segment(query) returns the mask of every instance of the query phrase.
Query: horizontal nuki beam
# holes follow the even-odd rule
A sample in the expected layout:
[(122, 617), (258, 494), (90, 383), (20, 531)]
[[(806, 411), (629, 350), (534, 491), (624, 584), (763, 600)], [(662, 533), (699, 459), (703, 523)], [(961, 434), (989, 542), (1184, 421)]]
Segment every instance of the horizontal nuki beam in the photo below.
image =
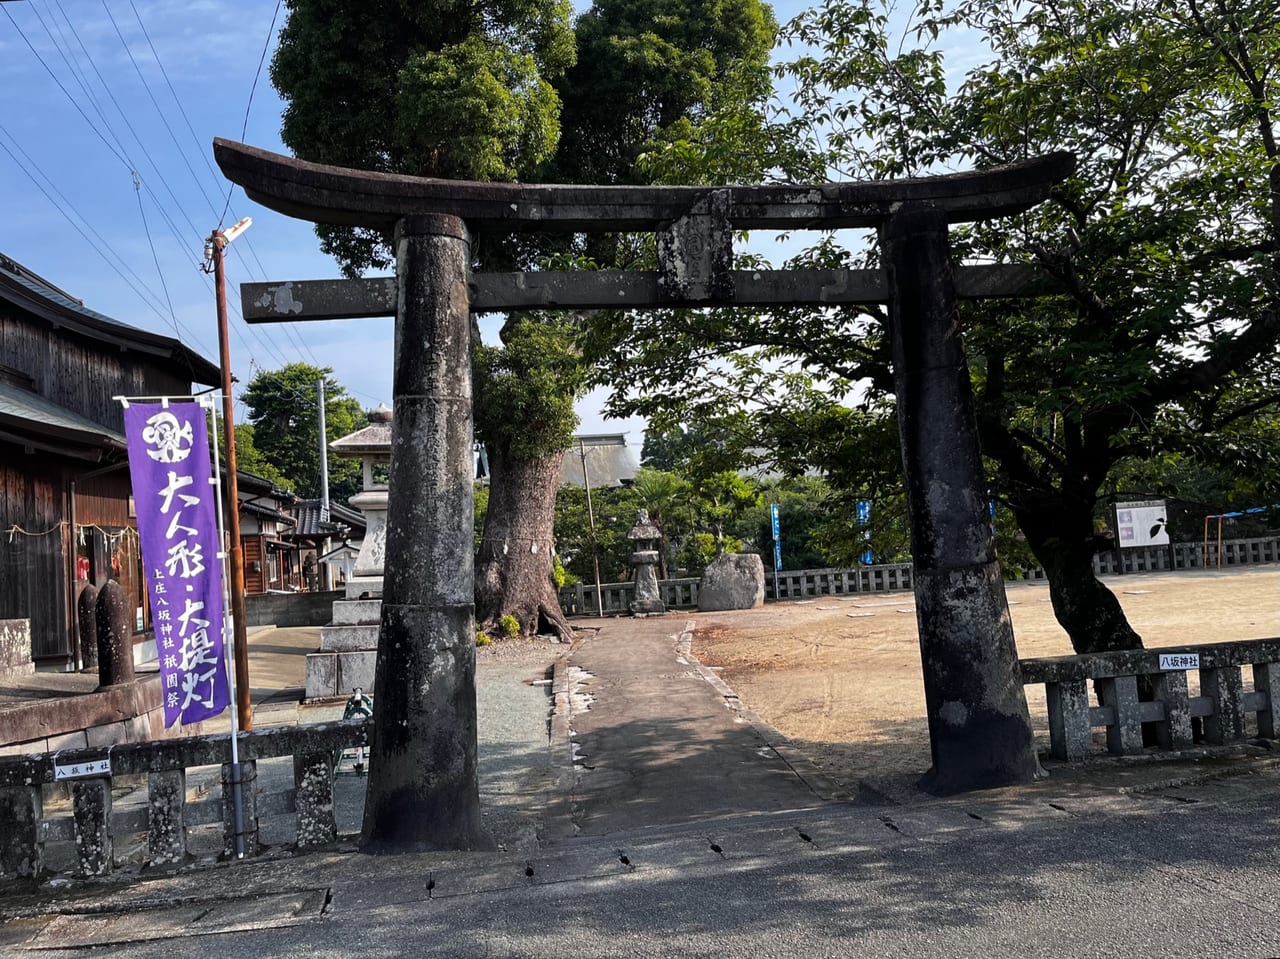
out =
[[(889, 301), (888, 282), (881, 270), (732, 270), (732, 296), (685, 301), (669, 295), (658, 272), (565, 272), (479, 273), (471, 275), (471, 311), (479, 313), (547, 309), (619, 309), (726, 306), (767, 307), (788, 305), (821, 306), (882, 303)], [(394, 276), (349, 280), (316, 280), (241, 284), (243, 319), (252, 323), (395, 316), (397, 292)], [(1018, 297), (1043, 293), (1047, 285), (1034, 268), (1020, 265), (963, 266), (955, 270), (956, 293), (963, 298)]]
[(318, 223), (367, 227), (390, 231), (398, 220), (419, 215), (441, 214), (461, 218), (473, 231), (620, 232), (661, 230), (707, 203), (714, 194), (733, 229), (834, 229), (878, 226), (888, 215), (906, 206), (930, 206), (943, 212), (949, 222), (967, 222), (1019, 213), (1047, 199), (1053, 186), (1070, 175), (1076, 163), (1072, 154), (1060, 152), (999, 167), (937, 176), (863, 182), (734, 186), (729, 187), (536, 184), (463, 181), (368, 171), (307, 162), (220, 138), (214, 140), (214, 158), (225, 175), (254, 200), (277, 212)]

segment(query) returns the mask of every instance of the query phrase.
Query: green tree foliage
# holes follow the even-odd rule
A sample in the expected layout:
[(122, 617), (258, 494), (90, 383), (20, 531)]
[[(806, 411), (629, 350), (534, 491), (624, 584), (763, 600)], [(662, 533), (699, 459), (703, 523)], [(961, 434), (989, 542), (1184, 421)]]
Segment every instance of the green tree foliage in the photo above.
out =
[[(601, 582), (624, 582), (631, 578), (630, 556), (633, 548), (626, 535), (633, 525), (639, 504), (634, 490), (630, 486), (592, 489), (592, 506), (595, 516), (595, 539)], [(567, 485), (560, 488), (556, 501), (555, 516), (556, 549), (567, 571), (585, 583), (595, 583), (595, 574), (590, 520), (584, 487)]]
[[(873, 0), (827, 0), (790, 23), (784, 33), (800, 52), (787, 71), (796, 85), (795, 104), (825, 169), (838, 178), (879, 179), (995, 165), (1066, 148), (1078, 156), (1077, 172), (1045, 203), (1024, 215), (952, 230), (959, 258), (1037, 265), (1054, 294), (1032, 300), (971, 303), (962, 310), (983, 449), (991, 471), (992, 494), (1017, 521), (1028, 547), (1048, 572), (1056, 614), (1080, 652), (1140, 644), (1114, 598), (1090, 572), (1099, 499), (1117, 465), (1173, 453), (1198, 459), (1229, 453), (1246, 469), (1270, 434), (1262, 420), (1277, 404), (1276, 345), (1280, 335), (1280, 169), (1276, 109), (1280, 99), (1280, 40), (1269, 5), (1255, 0), (1173, 4), (1164, 0), (1108, 0), (1099, 4), (965, 0), (948, 10), (933, 2), (919, 4), (906, 27)], [(850, 309), (668, 317), (665, 339), (640, 322), (617, 354), (650, 370), (650, 396), (618, 406), (680, 418), (682, 411), (743, 409), (743, 404), (795, 420), (821, 415), (810, 399), (825, 394), (863, 418), (891, 409), (883, 312)], [(805, 258), (814, 265), (875, 265), (875, 250), (844, 252), (827, 238)], [(986, 60), (960, 73), (944, 57), (958, 35), (986, 45)]]
[(652, 424), (646, 429), (641, 455), (641, 465), (661, 471), (676, 471), (687, 477), (698, 475), (703, 476), (736, 468), (744, 462), (744, 443), (757, 441), (757, 435), (753, 429), (744, 428), (735, 415), (728, 413), (711, 420), (699, 418), (681, 424), (659, 419), (665, 429)]
[[(273, 63), (272, 78), (287, 101), (282, 136), (303, 158), (398, 173), (476, 179), (557, 179), (573, 182), (644, 182), (636, 160), (666, 129), (709, 112), (711, 96), (732, 99), (731, 89), (748, 89), (744, 65), (762, 77), (775, 26), (766, 6), (755, 0), (699, 0), (675, 6), (653, 0), (613, 0), (593, 6), (579, 18), (577, 39), (568, 31), (570, 4), (505, 0), (480, 6), (435, 1), (410, 5), (382, 1), (358, 9), (326, 0), (290, 0), (290, 16)], [(533, 351), (520, 346), (538, 337), (526, 324), (508, 323), (503, 336), (506, 359), (485, 347), (476, 352), (477, 431), (489, 446), (492, 483), (477, 568), (477, 614), (485, 623), (511, 612), (528, 632), (542, 621), (566, 631), (550, 596), (531, 597), (550, 577), (515, 565), (540, 565), (550, 554), (531, 552), (532, 544), (548, 541), (560, 452), (568, 445), (576, 385), (565, 364), (579, 355), (565, 324), (557, 328), (559, 343), (533, 364)], [(349, 274), (388, 262), (384, 235), (345, 228), (322, 227), (319, 236)], [(561, 250), (564, 243), (480, 237), (472, 248), (476, 260), (485, 267), (527, 266)], [(618, 262), (632, 244), (604, 241), (588, 251), (604, 266)], [(537, 410), (527, 429), (515, 411)], [(539, 389), (560, 389), (557, 395), (534, 396)]]
[[(480, 5), (450, 2), (377, 2), (359, 7), (320, 0), (293, 0), (272, 69), (273, 80), (287, 102), (281, 137), (305, 159), (403, 174), (479, 180), (528, 180), (552, 155), (559, 138), (559, 97), (552, 85), (576, 57), (568, 0), (549, 3), (505, 0)], [(573, 353), (563, 342), (561, 325), (541, 335), (531, 323), (509, 323), (503, 332), (503, 350), (477, 346), (473, 383), (477, 431), (489, 445), (491, 481), (477, 563), (477, 619), (491, 629), (505, 616), (514, 616), (529, 633), (544, 622), (564, 635), (568, 630), (550, 592), (551, 510), (558, 470), (557, 452), (573, 433), (573, 392), (562, 361)], [(337, 258), (348, 275), (391, 263), (387, 236), (372, 231), (326, 226), (318, 228), (323, 248)], [(472, 259), (488, 268), (526, 264), (535, 251), (507, 237), (473, 236)]]
[(489, 490), (487, 482), (475, 482), (473, 492), (474, 514), (474, 548), (478, 552), (481, 543), (485, 519), (488, 510)]
[[(293, 489), (293, 484), (287, 476), (263, 455), (257, 447), (254, 426), (248, 423), (238, 423), (233, 425), (238, 469), (263, 478), (284, 489)], [(225, 444), (220, 430), (217, 440), (222, 456), (225, 462)]]
[(696, 477), (691, 481), (692, 495), (691, 502), (696, 526), (702, 531), (714, 537), (718, 552), (734, 551), (741, 547), (741, 541), (734, 537), (730, 537), (734, 545), (726, 543), (726, 530), (739, 520), (745, 512), (760, 503), (760, 491), (756, 483), (733, 471), (724, 471), (708, 476)]
[(583, 368), (574, 349), (575, 327), (560, 313), (515, 318), (502, 329), (502, 347), (477, 344), (473, 350), (475, 380), (483, 386), (475, 392), (476, 436), (490, 452), (508, 460), (519, 460), (569, 449), (577, 422), (572, 403), (582, 390)]
[[(558, 85), (564, 106), (561, 144), (551, 168), (552, 178), (576, 182), (621, 183), (651, 182), (652, 178), (636, 165), (643, 153), (663, 142), (678, 142), (721, 101), (741, 103), (757, 97), (777, 28), (769, 6), (754, 0), (696, 0), (674, 3), (664, 0), (597, 0), (577, 21), (578, 60)], [(755, 87), (745, 88), (744, 72), (757, 78)]]
[(701, 438), (688, 429), (678, 426), (670, 430), (662, 431), (649, 429), (645, 431), (640, 460), (642, 467), (650, 468), (656, 471), (671, 471), (686, 464), (687, 460), (697, 447), (701, 445)]
[[(747, 511), (733, 531), (748, 545), (761, 553), (767, 570), (772, 568), (773, 548), (771, 505), (778, 505), (781, 544), (782, 568), (786, 570), (825, 568), (831, 566), (851, 566), (860, 563), (869, 543), (863, 539), (848, 515), (841, 514), (837, 496), (822, 477), (802, 476), (771, 482), (762, 487), (759, 504)], [(833, 550), (831, 542), (824, 542), (827, 530), (850, 542), (849, 548)]]
[(740, 552), (745, 545), (735, 537), (707, 532), (695, 532), (684, 541), (678, 555), (682, 573), (690, 577), (700, 577), (714, 560), (724, 552)]
[[(1176, 542), (1199, 542), (1204, 537), (1207, 517), (1236, 512), (1244, 515), (1226, 517), (1223, 523), (1224, 536), (1231, 538), (1266, 536), (1280, 528), (1280, 491), (1275, 476), (1280, 467), (1273, 452), (1280, 447), (1280, 417), (1272, 413), (1253, 422), (1247, 431), (1221, 430), (1192, 455), (1178, 449), (1155, 456), (1121, 461), (1112, 471), (1112, 500), (1166, 499), (1171, 538)], [(1217, 520), (1209, 522), (1209, 535), (1216, 540)], [(1113, 522), (1108, 502), (1104, 522)]]
[[(254, 464), (273, 467), (302, 498), (318, 498), (320, 494), (320, 466), (317, 382), (323, 378), (325, 385), (326, 442), (331, 442), (366, 425), (361, 405), (332, 377), (333, 369), (292, 362), (279, 370), (257, 372), (240, 398), (248, 408), (248, 425), (252, 427)], [(328, 459), (330, 500), (342, 504), (362, 488), (360, 462), (329, 455)], [(255, 473), (242, 459), (238, 465)]]
[[(560, 104), (551, 83), (575, 60), (569, 1), (498, 0), (480, 5), (446, 0), (374, 0), (359, 4), (320, 0), (288, 0), (289, 15), (271, 65), (271, 78), (285, 101), (281, 138), (299, 156), (308, 160), (403, 174), (486, 180), (530, 179), (531, 172), (550, 158), (558, 141)], [(390, 266), (386, 237), (372, 230), (320, 225), (321, 246), (352, 276), (372, 266)]]

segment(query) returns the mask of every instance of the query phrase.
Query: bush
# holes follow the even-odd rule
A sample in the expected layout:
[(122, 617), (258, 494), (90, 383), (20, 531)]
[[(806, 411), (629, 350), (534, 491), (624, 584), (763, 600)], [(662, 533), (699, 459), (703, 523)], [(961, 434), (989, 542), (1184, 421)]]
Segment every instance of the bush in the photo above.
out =
[(554, 584), (557, 589), (575, 585), (581, 581), (578, 577), (569, 572), (562, 563), (559, 555), (554, 555), (553, 560), (552, 578)]
[(733, 536), (725, 536), (722, 544), (718, 542), (715, 536), (709, 533), (695, 533), (686, 542), (679, 556), (680, 563), (690, 577), (701, 576), (707, 567), (721, 552), (734, 553), (742, 551), (743, 547), (742, 541)]
[(513, 616), (508, 614), (499, 618), (498, 623), (498, 627), (506, 637), (513, 638), (520, 634), (521, 628), (519, 621)]
[(475, 635), (475, 643), (477, 647), (484, 647), (492, 644), (492, 638), (482, 630), (477, 629)]

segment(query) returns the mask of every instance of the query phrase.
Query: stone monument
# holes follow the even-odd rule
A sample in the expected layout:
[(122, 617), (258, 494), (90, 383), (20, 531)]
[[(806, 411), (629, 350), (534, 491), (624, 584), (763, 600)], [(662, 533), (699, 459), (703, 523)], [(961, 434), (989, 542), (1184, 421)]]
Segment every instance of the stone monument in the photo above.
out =
[(634, 568), (635, 598), (630, 604), (631, 613), (638, 614), (666, 613), (666, 606), (661, 600), (655, 568), (659, 559), (657, 545), (661, 538), (661, 531), (650, 519), (646, 509), (638, 509), (636, 522), (628, 534), (628, 539), (634, 544), (631, 559)]
[(356, 687), (372, 690), (378, 642), (386, 539), (392, 411), (383, 404), (368, 413), (368, 426), (330, 443), (330, 448), (335, 454), (360, 459), (363, 467), (362, 491), (349, 499), (350, 505), (363, 513), (367, 523), (366, 532), (346, 587), (345, 599), (334, 601), (332, 624), (321, 628), (320, 649), (307, 655), (306, 698), (310, 700), (347, 696)]
[(711, 611), (758, 608), (764, 605), (765, 577), (762, 559), (758, 554), (744, 554), (722, 553), (706, 568), (699, 587), (698, 604), (700, 610)]
[[(0, 679), (29, 675), (35, 672), (34, 662), (32, 657), (30, 619), (0, 619)], [(96, 628), (89, 635), (87, 643), (96, 649)]]

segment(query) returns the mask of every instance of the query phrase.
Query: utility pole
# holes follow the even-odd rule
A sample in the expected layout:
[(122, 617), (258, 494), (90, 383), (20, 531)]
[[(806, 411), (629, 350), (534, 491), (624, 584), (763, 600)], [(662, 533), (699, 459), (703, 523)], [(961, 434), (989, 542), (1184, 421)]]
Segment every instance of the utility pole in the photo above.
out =
[[(317, 379), (318, 409), (319, 456), (320, 470), (321, 508), (321, 520), (328, 523), (330, 506), (327, 458), (327, 443), (325, 386), (324, 377)], [(317, 557), (316, 571), (320, 580), (319, 585), (322, 590), (329, 589), (329, 566), (327, 562), (322, 565)], [(328, 552), (330, 544), (328, 536), (322, 541), (321, 556)]]
[(252, 221), (246, 216), (227, 231), (215, 230), (205, 245), (206, 267), (211, 260), (215, 281), (216, 299), (223, 396), (223, 426), (226, 451), (227, 491), (227, 518), (230, 553), (231, 584), (230, 595), (233, 620), (235, 680), (239, 728), (244, 731), (252, 730), (252, 708), (248, 666), (243, 557), (240, 532), (236, 451), (234, 436), (232, 385), (225, 283), (224, 248), (236, 237), (248, 229)]

